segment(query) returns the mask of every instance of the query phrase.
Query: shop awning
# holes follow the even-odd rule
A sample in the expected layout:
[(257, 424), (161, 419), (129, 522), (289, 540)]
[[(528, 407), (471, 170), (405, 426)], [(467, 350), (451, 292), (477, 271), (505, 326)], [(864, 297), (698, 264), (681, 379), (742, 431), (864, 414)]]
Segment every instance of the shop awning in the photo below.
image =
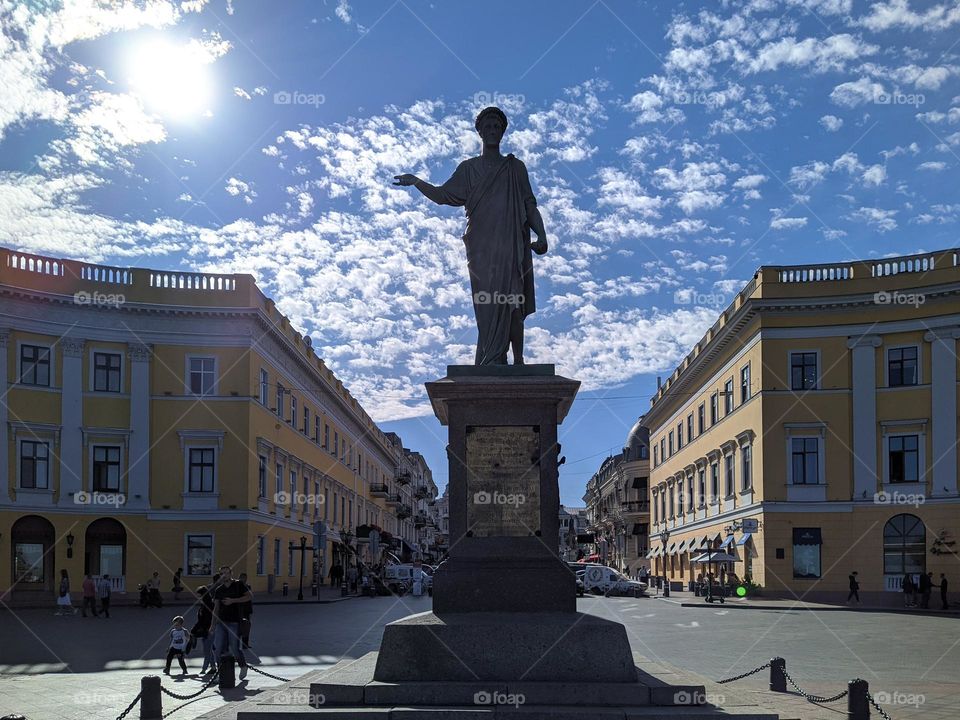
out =
[(650, 549), (646, 555), (646, 559), (651, 559), (657, 556), (657, 549)]
[(720, 546), (720, 549), (726, 549), (730, 547), (734, 543), (735, 539), (734, 535), (728, 535), (723, 541)]
[(736, 542), (737, 546), (742, 546), (751, 540), (752, 533), (744, 533)]
[(724, 552), (713, 551), (705, 553), (691, 560), (692, 563), (698, 563), (702, 564), (724, 562), (734, 562), (738, 559), (736, 557)]
[(676, 542), (671, 542), (669, 546), (668, 546), (666, 550), (666, 554), (672, 554), (675, 552), (677, 544)]
[(685, 540), (680, 541), (679, 546), (678, 544), (677, 551), (678, 553), (682, 553), (686, 551), (688, 544), (689, 541), (685, 539)]

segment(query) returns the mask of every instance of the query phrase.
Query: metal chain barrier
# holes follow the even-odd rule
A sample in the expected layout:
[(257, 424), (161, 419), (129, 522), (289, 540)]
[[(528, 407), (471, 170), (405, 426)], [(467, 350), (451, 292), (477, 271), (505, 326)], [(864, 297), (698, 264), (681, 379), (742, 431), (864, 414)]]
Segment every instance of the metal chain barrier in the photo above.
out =
[(123, 720), (128, 714), (140, 701), (142, 696), (142, 691), (134, 699), (123, 712), (122, 711), (116, 720)]
[(834, 696), (828, 697), (817, 696), (804, 692), (787, 672), (783, 669), (783, 674), (789, 683), (794, 687), (796, 691), (808, 701), (817, 704), (825, 704), (834, 702), (847, 696), (850, 690), (845, 690)]
[(739, 675), (726, 679), (715, 681), (719, 684), (723, 684), (739, 680), (757, 673), (765, 669), (770, 667), (771, 663), (768, 662), (754, 669)]
[(867, 693), (867, 697), (870, 703), (874, 708), (880, 715), (880, 716), (886, 720), (892, 720), (888, 714), (880, 707), (874, 699), (872, 695), (868, 694)]
[(209, 681), (207, 681), (201, 689), (194, 693), (189, 695), (180, 695), (169, 690), (161, 685), (160, 688), (163, 693), (175, 699), (182, 700), (191, 700), (199, 696), (216, 682), (220, 671), (216, 671), (211, 677)]
[(248, 665), (247, 667), (257, 673), (276, 680), (284, 682), (288, 682), (291, 680), (267, 672), (259, 669), (252, 665)]

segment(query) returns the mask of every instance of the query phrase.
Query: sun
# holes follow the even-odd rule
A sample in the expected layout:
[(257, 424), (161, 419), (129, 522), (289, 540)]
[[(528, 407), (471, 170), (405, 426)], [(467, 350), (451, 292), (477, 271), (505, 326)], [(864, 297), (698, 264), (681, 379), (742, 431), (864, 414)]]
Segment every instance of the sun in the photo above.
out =
[(210, 66), (212, 58), (199, 43), (178, 43), (165, 38), (154, 38), (137, 44), (131, 51), (128, 61), (127, 76), (132, 91), (153, 111), (162, 115), (177, 118), (197, 117), (209, 112), (212, 95), (211, 88), (212, 84)]

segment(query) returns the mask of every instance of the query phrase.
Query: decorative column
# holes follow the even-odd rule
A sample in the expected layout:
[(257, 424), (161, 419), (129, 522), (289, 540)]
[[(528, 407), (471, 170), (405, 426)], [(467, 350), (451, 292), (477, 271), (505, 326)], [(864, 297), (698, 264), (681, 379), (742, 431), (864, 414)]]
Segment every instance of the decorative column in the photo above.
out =
[(9, 464), (7, 394), (9, 386), (8, 365), (8, 351), (9, 331), (6, 327), (0, 330), (0, 379), (3, 379), (0, 383), (0, 411), (0, 484), (0, 506), (11, 504), (9, 485), (9, 479), (12, 475)]
[(876, 349), (882, 345), (881, 337), (874, 335), (866, 335), (849, 339), (847, 345), (852, 352), (852, 421), (853, 443), (853, 479), (852, 500), (857, 501), (872, 500), (878, 488), (877, 461), (876, 369)]
[(150, 394), (149, 377), (151, 350), (149, 345), (137, 343), (128, 343), (127, 357), (130, 370), (130, 415), (129, 420), (130, 438), (128, 460), (126, 507), (148, 509), (150, 498)]
[(924, 340), (931, 345), (931, 411), (932, 457), (927, 464), (930, 469), (932, 497), (957, 495), (957, 372), (957, 338), (960, 332), (957, 327), (931, 330), (924, 335)]
[(83, 357), (85, 341), (64, 336), (59, 343), (62, 353), (61, 412), (60, 453), (59, 506), (74, 506), (74, 495), (82, 490), (83, 466), (83, 434), (82, 430), (83, 390)]

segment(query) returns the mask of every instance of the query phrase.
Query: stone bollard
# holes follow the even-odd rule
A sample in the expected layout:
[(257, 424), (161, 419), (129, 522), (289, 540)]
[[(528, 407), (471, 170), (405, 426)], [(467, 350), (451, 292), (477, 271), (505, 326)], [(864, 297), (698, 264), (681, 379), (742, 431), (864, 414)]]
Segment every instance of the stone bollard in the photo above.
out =
[(218, 686), (219, 690), (232, 689), (236, 687), (235, 668), (235, 658), (231, 655), (221, 655), (219, 665)]
[(141, 680), (140, 720), (159, 720), (163, 717), (161, 684), (161, 678), (158, 676), (144, 676)]
[(770, 665), (770, 673), (769, 690), (773, 692), (779, 692), (783, 693), (787, 692), (785, 670), (785, 659), (780, 657), (771, 658)]
[(867, 681), (862, 679), (855, 679), (848, 682), (848, 704), (847, 712), (848, 720), (869, 720), (870, 716), (869, 687)]

